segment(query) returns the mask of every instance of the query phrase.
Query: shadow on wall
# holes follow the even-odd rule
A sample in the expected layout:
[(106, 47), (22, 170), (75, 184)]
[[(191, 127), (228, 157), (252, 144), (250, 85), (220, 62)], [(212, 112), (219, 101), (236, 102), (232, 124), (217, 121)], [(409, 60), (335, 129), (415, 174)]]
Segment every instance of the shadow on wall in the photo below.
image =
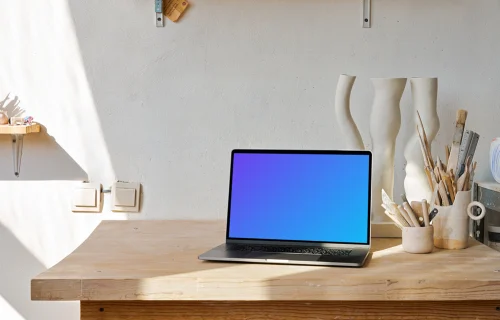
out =
[(0, 109), (7, 112), (8, 117), (15, 117), (20, 116), (26, 111), (19, 107), (20, 101), (18, 97), (16, 95), (14, 99), (13, 99), (9, 101), (9, 98), (10, 94), (9, 94), (1, 101), (0, 102)]
[[(0, 150), (2, 150), (0, 158), (0, 163), (11, 163), (11, 166), (5, 166), (0, 168), (0, 180), (79, 180), (84, 181), (88, 180), (88, 175), (80, 166), (57, 142), (54, 137), (49, 135), (46, 128), (43, 125), (40, 133), (29, 134), (24, 137), (24, 143), (21, 167), (20, 177), (16, 178), (14, 174), (13, 153), (11, 145), (12, 143), (10, 135), (0, 135)], [(16, 105), (11, 103), (13, 107)], [(53, 161), (57, 158), (57, 162)]]
[[(42, 314), (44, 319), (58, 319), (61, 314), (69, 315), (74, 314), (74, 319), (78, 319), (78, 308), (74, 308), (77, 303), (69, 302), (57, 302), (59, 308), (54, 308), (54, 305), (39, 303), (32, 303), (30, 300), (30, 280), (38, 274), (46, 270), (45, 266), (30, 253), (3, 224), (0, 223), (0, 252), (3, 256), (0, 260), (0, 296), (6, 300), (24, 319), (29, 320), (41, 319)], [(0, 311), (0, 318), (3, 318)]]

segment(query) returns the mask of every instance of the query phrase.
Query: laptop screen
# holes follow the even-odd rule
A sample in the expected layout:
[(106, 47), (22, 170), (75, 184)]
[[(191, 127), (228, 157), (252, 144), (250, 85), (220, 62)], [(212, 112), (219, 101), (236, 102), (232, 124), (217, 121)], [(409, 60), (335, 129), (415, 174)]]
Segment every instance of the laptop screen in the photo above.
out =
[(371, 152), (359, 151), (291, 151), (234, 150), (232, 157), (227, 238), (232, 239), (250, 239), (338, 243), (369, 244), (371, 161)]

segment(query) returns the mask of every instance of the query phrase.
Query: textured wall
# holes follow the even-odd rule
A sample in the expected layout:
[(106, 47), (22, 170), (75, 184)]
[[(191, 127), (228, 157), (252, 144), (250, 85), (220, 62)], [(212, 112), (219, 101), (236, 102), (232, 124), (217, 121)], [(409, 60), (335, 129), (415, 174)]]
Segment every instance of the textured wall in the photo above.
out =
[[(462, 107), (469, 110), (468, 126), (482, 135), (478, 148), (479, 178), (490, 178), (487, 162), (487, 151), (491, 137), (498, 136), (500, 75), (498, 30), (500, 26), (500, 3), (494, 0), (469, 1), (465, 0), (373, 0), (373, 28), (360, 28), (361, 1), (344, 0), (297, 1), (293, 0), (192, 0), (192, 6), (178, 24), (168, 22), (165, 28), (154, 27), (153, 0), (40, 0), (22, 1), (0, 0), (2, 15), (0, 19), (0, 99), (9, 93), (20, 98), (20, 106), (46, 126), (46, 133), (27, 138), (20, 182), (13, 179), (10, 140), (0, 136), (0, 192), (2, 199), (0, 218), (0, 294), (0, 319), (7, 315), (21, 319), (77, 319), (78, 307), (73, 303), (33, 303), (29, 301), (29, 279), (65, 256), (83, 240), (101, 219), (126, 219), (225, 218), (228, 181), (229, 152), (233, 148), (341, 148), (343, 144), (335, 123), (333, 105), (336, 82), (340, 73), (357, 74), (352, 100), (352, 110), (366, 144), (370, 148), (368, 119), (373, 92), (368, 78), (394, 76), (439, 76), (439, 113), (442, 125), (435, 145), (442, 154), (443, 143), (451, 141), (455, 110)], [(87, 177), (108, 186), (114, 179), (142, 182), (145, 194), (143, 211), (141, 215), (107, 213), (100, 215), (72, 214), (69, 210), (69, 196), (74, 183)], [(403, 147), (412, 130), (410, 92), (408, 85), (402, 103), (403, 126), (397, 143), (396, 176), (396, 195), (402, 192), (404, 170)]]

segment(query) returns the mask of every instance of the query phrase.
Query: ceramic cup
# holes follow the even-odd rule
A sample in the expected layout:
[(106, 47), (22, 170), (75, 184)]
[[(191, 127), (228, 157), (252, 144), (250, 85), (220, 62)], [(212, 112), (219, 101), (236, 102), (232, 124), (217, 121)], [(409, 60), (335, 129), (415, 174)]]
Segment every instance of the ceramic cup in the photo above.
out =
[(434, 229), (432, 225), (427, 227), (404, 227), (402, 231), (402, 244), (404, 252), (420, 254), (427, 253), (431, 253), (434, 247), (433, 240)]
[[(434, 208), (438, 210), (437, 216), (432, 220), (432, 224), (434, 227), (434, 244), (437, 248), (448, 249), (462, 249), (467, 248), (469, 237), (469, 219), (478, 220), (482, 219), (486, 213), (484, 205), (476, 201), (471, 202), (471, 191), (459, 191), (452, 206), (435, 206)], [(481, 215), (475, 216), (472, 212), (472, 208), (477, 205), (481, 210)]]

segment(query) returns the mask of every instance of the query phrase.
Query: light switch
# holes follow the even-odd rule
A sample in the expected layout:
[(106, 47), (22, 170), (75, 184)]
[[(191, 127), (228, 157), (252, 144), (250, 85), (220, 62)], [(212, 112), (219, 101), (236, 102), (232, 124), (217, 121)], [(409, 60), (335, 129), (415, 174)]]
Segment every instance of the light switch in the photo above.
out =
[(80, 188), (74, 191), (73, 199), (73, 203), (78, 207), (95, 207), (96, 205), (96, 190), (94, 189)]
[(127, 207), (134, 207), (135, 205), (135, 201), (136, 189), (122, 188), (117, 188), (114, 194), (114, 205), (118, 206)]
[(111, 207), (112, 211), (131, 212), (139, 212), (140, 208), (141, 187), (140, 183), (130, 182), (117, 182), (113, 184), (111, 189), (112, 197), (112, 205)]
[(73, 192), (72, 205), (72, 212), (101, 212), (101, 200), (102, 194), (101, 192), (102, 188), (101, 184), (97, 183), (82, 183), (77, 186)]

